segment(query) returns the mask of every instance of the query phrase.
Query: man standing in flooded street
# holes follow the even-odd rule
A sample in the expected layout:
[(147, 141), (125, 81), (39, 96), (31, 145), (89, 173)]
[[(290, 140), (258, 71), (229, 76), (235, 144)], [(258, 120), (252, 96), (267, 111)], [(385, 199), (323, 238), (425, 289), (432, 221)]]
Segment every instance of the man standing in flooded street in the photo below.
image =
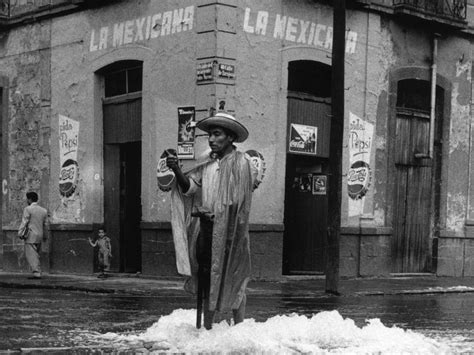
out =
[[(185, 174), (181, 171), (176, 156), (168, 156), (167, 165), (175, 174), (180, 191), (186, 196), (201, 193), (202, 204), (193, 211), (193, 216), (200, 217), (200, 229), (195, 245), (196, 253), (190, 252), (189, 258), (196, 258), (199, 272), (198, 293), (202, 292), (204, 313), (204, 327), (211, 330), (215, 312), (232, 309), (235, 324), (242, 322), (244, 318), (246, 301), (245, 290), (250, 277), (250, 256), (248, 227), (251, 202), (255, 174), (252, 165), (244, 153), (237, 150), (234, 144), (245, 141), (249, 135), (247, 129), (231, 115), (220, 113), (216, 115), (206, 118), (197, 123), (197, 127), (209, 134), (209, 145), (211, 150), (208, 161)], [(198, 305), (198, 327), (200, 327), (200, 313)], [(198, 278), (197, 272), (193, 271), (193, 279)], [(190, 244), (190, 251), (195, 248)]]

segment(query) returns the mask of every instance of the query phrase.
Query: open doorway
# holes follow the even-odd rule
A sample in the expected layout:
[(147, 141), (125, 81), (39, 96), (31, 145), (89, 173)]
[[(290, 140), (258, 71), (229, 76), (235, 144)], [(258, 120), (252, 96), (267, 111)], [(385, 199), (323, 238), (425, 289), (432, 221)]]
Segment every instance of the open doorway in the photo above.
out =
[(325, 257), (325, 241), (326, 237), (328, 196), (327, 185), (329, 176), (328, 167), (331, 102), (330, 98), (331, 78), (331, 67), (319, 62), (302, 60), (290, 62), (288, 71), (287, 124), (287, 140), (285, 190), (283, 270), (283, 274), (320, 274), (324, 273)]
[(111, 240), (113, 257), (111, 267), (112, 271), (132, 273), (141, 271), (141, 239), (140, 224), (142, 211), (141, 206), (141, 165), (142, 161), (141, 130), (141, 113), (142, 63), (135, 61), (121, 61), (104, 68), (101, 72), (104, 78), (105, 88), (105, 97), (103, 101), (104, 173), (104, 225)]

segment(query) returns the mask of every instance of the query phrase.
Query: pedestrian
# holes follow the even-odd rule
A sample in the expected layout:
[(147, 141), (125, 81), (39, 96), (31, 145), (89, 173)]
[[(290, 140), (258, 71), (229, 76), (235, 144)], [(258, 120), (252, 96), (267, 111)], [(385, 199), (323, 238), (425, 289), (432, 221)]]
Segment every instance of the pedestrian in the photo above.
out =
[(37, 279), (41, 279), (41, 270), (40, 259), (41, 243), (47, 240), (49, 233), (49, 223), (47, 210), (38, 204), (38, 193), (30, 191), (26, 193), (26, 197), (28, 206), (24, 208), (23, 213), (22, 221), (18, 231), (18, 236), (25, 242), (25, 253), (26, 259), (33, 274), (30, 278)]
[(193, 216), (199, 217), (200, 226), (197, 239), (190, 238), (189, 255), (192, 265), (197, 265), (199, 270), (192, 270), (192, 277), (198, 287), (198, 316), (197, 327), (201, 326), (200, 321), (199, 296), (203, 297), (204, 328), (211, 329), (216, 310), (222, 312), (232, 309), (235, 324), (242, 322), (245, 314), (246, 298), (245, 290), (250, 277), (250, 255), (248, 225), (252, 193), (256, 176), (258, 172), (245, 154), (237, 150), (234, 143), (241, 143), (248, 138), (248, 130), (232, 116), (224, 113), (218, 113), (197, 123), (197, 127), (209, 134), (208, 142), (211, 150), (209, 156), (186, 174), (181, 170), (177, 157), (173, 154), (167, 157), (167, 165), (175, 174), (178, 187), (173, 191), (186, 196), (201, 195), (196, 200), (201, 201), (201, 205), (194, 208)]
[(105, 229), (102, 228), (98, 230), (98, 238), (94, 241), (89, 237), (89, 242), (92, 247), (98, 247), (98, 260), (100, 275), (99, 273), (98, 278), (103, 278), (107, 277), (106, 271), (109, 271), (110, 267), (110, 263), (112, 256), (110, 238), (106, 235)]

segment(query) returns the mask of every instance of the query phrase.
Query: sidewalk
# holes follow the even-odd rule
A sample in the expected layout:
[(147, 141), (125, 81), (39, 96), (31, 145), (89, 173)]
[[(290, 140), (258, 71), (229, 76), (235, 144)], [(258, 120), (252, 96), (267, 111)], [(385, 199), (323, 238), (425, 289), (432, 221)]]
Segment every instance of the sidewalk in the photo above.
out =
[[(104, 279), (98, 278), (94, 275), (46, 274), (39, 280), (27, 279), (31, 274), (23, 273), (0, 272), (0, 288), (36, 288), (103, 293), (110, 293), (149, 296), (159, 296), (170, 295), (183, 296), (187, 295), (183, 290), (183, 278), (149, 278), (142, 276), (123, 274), (114, 274)], [(438, 277), (431, 275), (420, 275), (404, 276), (398, 275), (385, 278), (371, 278), (341, 279), (339, 283), (339, 290), (342, 297), (349, 296), (368, 296), (402, 294), (459, 293), (464, 292), (474, 292), (474, 277), (457, 278), (449, 277)], [(270, 297), (275, 296), (304, 297), (326, 297), (331, 296), (325, 293), (325, 277), (285, 277), (280, 281), (251, 281), (248, 286), (248, 297)]]

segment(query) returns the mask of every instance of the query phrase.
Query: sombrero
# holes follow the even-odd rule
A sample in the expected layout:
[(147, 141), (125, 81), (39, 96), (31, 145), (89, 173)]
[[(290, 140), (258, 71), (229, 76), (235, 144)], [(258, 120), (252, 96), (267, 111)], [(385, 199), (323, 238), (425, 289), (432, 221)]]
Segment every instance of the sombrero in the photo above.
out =
[(196, 126), (200, 129), (204, 131), (209, 133), (211, 127), (222, 127), (227, 129), (235, 133), (236, 137), (235, 142), (239, 143), (244, 142), (247, 138), (249, 134), (248, 130), (239, 122), (231, 115), (224, 113), (216, 113), (215, 115), (205, 118), (198, 122), (197, 122)]

